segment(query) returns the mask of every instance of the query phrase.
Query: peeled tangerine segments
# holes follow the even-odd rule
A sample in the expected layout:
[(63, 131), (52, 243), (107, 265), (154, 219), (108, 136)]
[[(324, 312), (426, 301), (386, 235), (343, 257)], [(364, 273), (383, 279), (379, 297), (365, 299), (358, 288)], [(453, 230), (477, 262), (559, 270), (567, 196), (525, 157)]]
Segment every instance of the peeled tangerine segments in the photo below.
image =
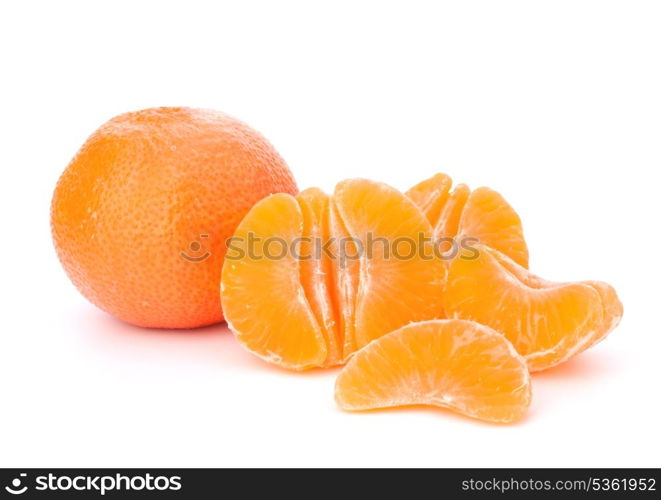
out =
[(429, 405), (448, 408), (477, 419), (503, 423), (511, 422), (521, 418), (529, 406), (531, 398), (530, 378), (525, 360), (519, 355), (507, 339), (489, 327), (467, 320), (431, 320), (410, 324), (377, 339), (356, 353), (342, 370), (336, 382), (335, 398), (340, 407), (347, 410), (364, 410), (412, 405)]
[[(465, 238), (475, 238), (477, 242), (494, 248), (505, 254), (523, 267), (528, 268), (528, 252), (519, 216), (503, 197), (495, 191), (483, 186), (472, 191), (465, 184), (457, 184), (452, 192), (452, 179), (448, 176), (440, 173), (421, 182), (407, 191), (406, 195), (418, 206), (432, 224), (435, 238), (454, 238), (458, 245)], [(450, 249), (443, 246), (444, 252)]]
[(283, 243), (289, 247), (296, 238), (300, 237), (303, 229), (303, 214), (295, 198), (286, 194), (275, 194), (264, 199), (255, 205), (241, 222), (229, 244), (223, 267), (221, 283), (221, 299), (228, 325), (238, 338), (249, 350), (267, 361), (290, 368), (306, 368), (321, 365), (327, 357), (327, 348), (323, 332), (311, 309), (300, 279), (300, 261), (290, 252), (282, 252)]
[(414, 204), (398, 191), (384, 184), (361, 180), (350, 180), (338, 183), (334, 195), (335, 206), (349, 234), (361, 243), (365, 255), (359, 262), (357, 281), (358, 285), (355, 295), (355, 345), (358, 350), (371, 341), (409, 322), (435, 318), (441, 309), (442, 285), (445, 279), (446, 271), (441, 261), (435, 258), (431, 244), (431, 227)]
[(449, 317), (471, 320), (487, 325), (505, 335), (526, 360), (531, 371), (544, 370), (567, 360), (603, 339), (618, 323), (624, 311), (614, 289), (606, 283), (591, 281), (568, 283), (553, 283), (537, 277), (500, 252), (484, 246), (476, 246), (480, 256), (473, 260), (457, 258), (450, 263), (445, 293), (445, 310)]
[[(434, 258), (431, 246), (431, 225), (413, 203), (403, 194), (384, 184), (359, 179), (340, 182), (331, 197), (314, 188), (303, 191), (296, 198), (285, 194), (273, 195), (258, 203), (241, 222), (227, 254), (222, 275), (222, 304), (229, 326), (248, 349), (266, 360), (291, 369), (303, 369), (341, 364), (351, 355), (370, 341), (410, 322), (435, 318), (441, 310), (442, 285), (447, 271), (442, 262)], [(299, 249), (297, 256), (290, 252), (282, 258), (257, 258), (270, 239), (270, 254), (279, 254), (283, 247)], [(259, 244), (249, 252), (250, 237)]]
[(315, 247), (314, 241), (327, 241), (330, 231), (329, 196), (319, 189), (315, 188), (309, 188), (299, 193), (296, 197), (303, 215), (303, 225), (302, 234), (308, 238), (301, 242), (300, 256), (309, 258), (300, 260), (300, 272), (301, 282), (310, 306), (324, 334), (327, 350), (326, 364), (331, 365), (339, 363), (343, 358), (343, 351), (342, 338), (339, 330), (340, 326), (337, 322), (338, 311), (335, 296), (332, 292), (334, 285), (331, 280), (333, 275), (332, 262), (328, 259), (322, 259), (320, 255), (315, 254), (319, 249)]

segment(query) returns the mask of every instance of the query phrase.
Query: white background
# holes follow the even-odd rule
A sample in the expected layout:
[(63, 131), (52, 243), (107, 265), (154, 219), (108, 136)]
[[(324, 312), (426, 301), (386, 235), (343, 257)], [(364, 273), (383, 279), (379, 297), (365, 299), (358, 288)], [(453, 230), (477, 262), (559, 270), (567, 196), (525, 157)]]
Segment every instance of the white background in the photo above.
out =
[[(0, 326), (0, 466), (661, 466), (659, 383), (661, 379), (659, 174), (661, 163), (661, 7), (658, 1), (570, 1), (546, 2), (312, 2), (5, 2), (0, 9), (0, 183), (2, 320)], [(87, 136), (104, 121), (124, 111), (159, 105), (185, 105), (220, 109), (241, 118), (265, 134), (287, 160), (302, 187), (317, 185), (330, 190), (339, 179), (359, 176), (381, 180), (403, 189), (440, 170), (458, 181), (497, 188), (521, 214), (531, 252), (531, 270), (552, 280), (602, 279), (615, 285), (626, 308), (623, 323), (605, 342), (567, 364), (534, 377), (534, 400), (528, 417), (516, 426), (492, 426), (439, 410), (402, 410), (360, 414), (342, 413), (332, 400), (336, 371), (293, 374), (269, 367), (243, 350), (223, 325), (192, 331), (152, 331), (121, 324), (86, 302), (69, 283), (57, 260), (49, 236), (49, 203), (56, 179)]]

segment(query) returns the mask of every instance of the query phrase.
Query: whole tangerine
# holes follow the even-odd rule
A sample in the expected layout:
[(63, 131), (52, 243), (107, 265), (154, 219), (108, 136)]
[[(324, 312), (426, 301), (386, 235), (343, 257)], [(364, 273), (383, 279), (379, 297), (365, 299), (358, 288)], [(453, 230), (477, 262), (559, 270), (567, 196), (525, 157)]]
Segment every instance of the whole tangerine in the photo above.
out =
[(273, 193), (297, 194), (295, 179), (284, 160), (263, 136), (243, 122), (217, 111), (179, 107), (148, 108), (116, 116), (104, 124), (90, 136), (69, 164), (57, 183), (51, 206), (51, 226), (55, 248), (66, 273), (81, 293), (94, 304), (123, 321), (139, 326), (163, 328), (191, 328), (213, 324), (223, 320), (219, 291), (221, 271), (227, 241), (243, 217), (256, 202)]

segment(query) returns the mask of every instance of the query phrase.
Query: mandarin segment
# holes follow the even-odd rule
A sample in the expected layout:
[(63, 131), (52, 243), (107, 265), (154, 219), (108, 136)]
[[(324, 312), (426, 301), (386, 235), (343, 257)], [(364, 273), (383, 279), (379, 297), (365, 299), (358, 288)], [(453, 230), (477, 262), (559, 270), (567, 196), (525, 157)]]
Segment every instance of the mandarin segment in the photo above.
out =
[(330, 233), (330, 213), (329, 209), (330, 197), (319, 188), (309, 188), (297, 194), (296, 198), (300, 206), (303, 217), (303, 226), (300, 250), (300, 264), (301, 282), (313, 312), (324, 334), (328, 350), (328, 357), (325, 364), (332, 365), (340, 363), (343, 358), (343, 342), (336, 318), (338, 310), (336, 294), (334, 290), (332, 262), (328, 259), (322, 258), (320, 243), (329, 239)]
[(585, 348), (591, 347), (605, 338), (614, 328), (618, 326), (623, 314), (623, 306), (617, 295), (615, 289), (610, 285), (604, 282), (598, 281), (586, 281), (585, 283), (593, 287), (599, 293), (604, 309), (604, 318), (602, 327), (589, 341)]
[(436, 235), (440, 237), (455, 237), (459, 235), (460, 231), (460, 224), (463, 212), (471, 194), (470, 189), (466, 184), (458, 184), (451, 192), (443, 208), (434, 228)]
[(342, 258), (342, 255), (349, 256), (357, 255), (358, 250), (345, 225), (334, 202), (329, 206), (330, 233), (332, 238), (328, 247), (333, 258), (329, 258), (333, 272), (332, 278), (337, 307), (337, 318), (342, 337), (342, 347), (343, 359), (347, 358), (356, 350), (355, 327), (355, 317), (356, 295), (358, 289), (359, 267), (357, 260), (353, 259)]
[(459, 320), (432, 320), (410, 324), (377, 339), (355, 354), (343, 369), (336, 382), (335, 397), (340, 408), (353, 411), (414, 405), (427, 405), (448, 408), (471, 417), (492, 422), (507, 423), (520, 419), (525, 413), (531, 401), (530, 379), (525, 361), (504, 336), (490, 328), (471, 321)]
[(479, 187), (471, 193), (464, 207), (459, 226), (458, 239), (476, 237), (479, 243), (494, 248), (509, 257), (524, 268), (528, 267), (529, 258), (527, 245), (524, 238), (521, 221), (518, 215), (509, 204), (498, 192), (486, 187)]
[(301, 237), (303, 229), (303, 215), (296, 198), (285, 194), (276, 194), (258, 202), (241, 222), (229, 243), (229, 248), (223, 268), (221, 287), (222, 301), (228, 325), (239, 341), (255, 354), (268, 361), (291, 369), (303, 369), (318, 366), (325, 362), (327, 355), (327, 346), (324, 333), (313, 312), (300, 279), (300, 260), (295, 258), (291, 252), (282, 252), (283, 244), (289, 248), (296, 239)]
[(504, 334), (527, 361), (531, 371), (544, 370), (564, 361), (604, 338), (618, 322), (622, 314), (622, 306), (613, 288), (600, 282), (553, 283), (537, 277), (500, 252), (484, 246), (477, 246), (479, 257), (475, 259), (455, 258), (450, 265), (445, 291), (445, 310), (450, 317), (472, 320), (487, 325)]
[(431, 244), (431, 230), (428, 222), (412, 202), (398, 191), (384, 184), (363, 180), (349, 180), (337, 185), (334, 195), (334, 203), (351, 237), (356, 239), (363, 248), (358, 270), (348, 269), (349, 272), (359, 272), (357, 279), (359, 283), (355, 300), (355, 314), (354, 323), (356, 348), (361, 348), (372, 340), (409, 322), (434, 318), (442, 308), (442, 287), (445, 277), (445, 268), (440, 261), (434, 259)]
[[(431, 248), (417, 249), (420, 240), (428, 247), (431, 239), (431, 226), (414, 204), (401, 193), (385, 185), (365, 180), (348, 180), (339, 184), (331, 198), (317, 189), (306, 190), (296, 198), (283, 195), (270, 197), (254, 207), (239, 226), (235, 239), (241, 240), (257, 233), (263, 242), (270, 237), (283, 239), (288, 243), (302, 241), (300, 258), (318, 245), (328, 251), (316, 252), (309, 261), (290, 256), (286, 259), (253, 262), (247, 253), (238, 260), (227, 260), (222, 276), (222, 301), (228, 322), (240, 341), (263, 358), (288, 368), (299, 369), (340, 364), (369, 341), (413, 321), (435, 318), (442, 308), (441, 297), (446, 268), (440, 260), (434, 259)], [(399, 257), (391, 248), (397, 239), (414, 250)], [(324, 349), (317, 346), (320, 338)], [(289, 315), (285, 322), (281, 314)]]
[[(459, 244), (464, 239), (473, 238), (478, 243), (492, 247), (507, 255), (520, 265), (528, 268), (528, 250), (524, 237), (520, 218), (506, 200), (496, 191), (483, 187), (471, 191), (465, 184), (458, 184), (451, 192), (452, 180), (446, 174), (438, 174), (421, 182), (407, 191), (406, 195), (415, 203), (432, 224), (435, 238), (444, 240), (452, 238)], [(441, 248), (444, 253), (450, 249), (446, 242), (441, 242)]]
[(421, 182), (414, 186), (406, 192), (407, 197), (413, 201), (433, 225), (439, 220), (441, 213), (447, 201), (452, 184), (452, 180), (447, 174), (439, 173), (432, 177)]

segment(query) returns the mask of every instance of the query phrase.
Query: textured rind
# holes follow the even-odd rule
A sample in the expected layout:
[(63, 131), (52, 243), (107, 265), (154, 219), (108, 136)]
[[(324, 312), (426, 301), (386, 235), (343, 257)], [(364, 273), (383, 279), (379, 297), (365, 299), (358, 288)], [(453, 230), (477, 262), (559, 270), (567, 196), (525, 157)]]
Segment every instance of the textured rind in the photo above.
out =
[[(68, 276), (84, 296), (100, 308), (129, 323), (145, 327), (190, 328), (217, 323), (223, 319), (218, 290), (226, 240), (253, 204), (267, 195), (278, 192), (297, 193), (297, 187), (291, 172), (271, 144), (260, 134), (242, 122), (217, 111), (185, 108), (154, 108), (120, 115), (107, 122), (89, 137), (59, 179), (51, 205), (52, 234), (58, 256)], [(194, 240), (204, 245), (193, 257), (211, 254), (201, 262), (188, 261), (181, 257)]]
[(413, 405), (428, 405), (449, 408), (471, 417), (492, 422), (507, 423), (520, 419), (525, 413), (531, 401), (530, 378), (525, 361), (499, 332), (474, 322), (462, 320), (432, 320), (411, 324), (376, 339), (354, 355), (341, 372), (336, 383), (336, 401), (342, 409), (354, 411)]

